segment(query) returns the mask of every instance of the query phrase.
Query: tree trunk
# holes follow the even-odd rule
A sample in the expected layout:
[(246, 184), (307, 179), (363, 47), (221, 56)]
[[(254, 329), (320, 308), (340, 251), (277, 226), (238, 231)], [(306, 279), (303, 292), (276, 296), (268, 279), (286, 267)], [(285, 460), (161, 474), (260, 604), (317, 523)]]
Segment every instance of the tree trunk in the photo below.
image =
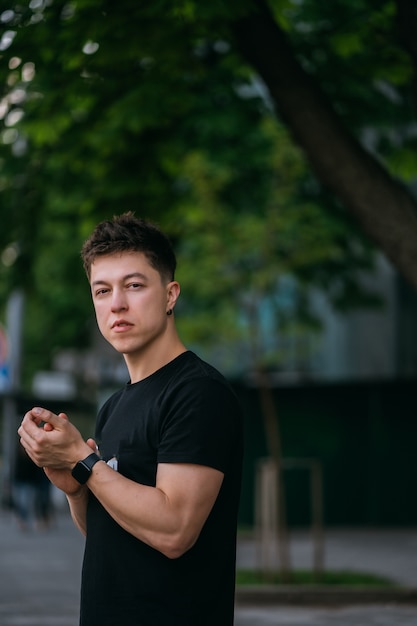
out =
[(291, 131), (295, 139), (305, 152), (315, 173), (323, 185), (332, 191), (361, 224), (364, 231), (372, 239), (413, 286), (417, 288), (417, 203), (403, 185), (392, 178), (375, 157), (368, 153), (354, 137), (348, 132), (313, 78), (305, 72), (295, 57), (289, 44), (263, 0), (256, 0), (258, 11), (234, 23), (233, 30), (239, 47), (243, 55), (265, 82), (275, 103), (277, 111)]
[(278, 518), (277, 535), (280, 572), (284, 583), (289, 583), (291, 580), (291, 566), (288, 527), (287, 521), (285, 487), (283, 472), (283, 463), (280, 431), (278, 421), (278, 417), (274, 401), (273, 394), (269, 378), (262, 368), (257, 368), (256, 373), (256, 377), (263, 417), (270, 459), (272, 460), (275, 467), (277, 481), (278, 495)]
[[(291, 574), (289, 539), (286, 515), (285, 493), (282, 466), (282, 451), (281, 438), (277, 411), (269, 378), (261, 364), (261, 353), (259, 333), (260, 325), (258, 306), (263, 299), (259, 292), (255, 298), (253, 293), (246, 304), (246, 310), (249, 323), (250, 334), (249, 339), (251, 355), (260, 402), (269, 459), (272, 461), (276, 474), (276, 480), (272, 482), (273, 488), (277, 488), (277, 493), (272, 495), (271, 501), (277, 504), (275, 521), (275, 515), (270, 516), (268, 525), (269, 529), (277, 522), (275, 533), (278, 545), (279, 563), (281, 575), (284, 582), (290, 582)], [(271, 538), (261, 531), (261, 535), (256, 538), (264, 548), (266, 543)], [(262, 486), (257, 483), (257, 491)], [(258, 494), (261, 501), (263, 496)], [(258, 501), (262, 509), (265, 508)], [(264, 575), (269, 574), (265, 570)], [(276, 502), (274, 496), (278, 497)]]

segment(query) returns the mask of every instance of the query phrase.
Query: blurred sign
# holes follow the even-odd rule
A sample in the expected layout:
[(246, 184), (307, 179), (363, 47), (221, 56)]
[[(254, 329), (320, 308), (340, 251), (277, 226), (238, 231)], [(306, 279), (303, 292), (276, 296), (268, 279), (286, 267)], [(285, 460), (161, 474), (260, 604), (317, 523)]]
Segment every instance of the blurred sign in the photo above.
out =
[(1, 366), (6, 362), (8, 353), (8, 345), (7, 336), (4, 328), (0, 323), (0, 366)]
[(63, 372), (46, 372), (40, 371), (35, 374), (32, 384), (32, 392), (40, 398), (62, 400), (70, 400), (75, 398), (76, 394), (76, 387), (73, 378), (70, 374)]
[(0, 367), (0, 392), (3, 392), (8, 390), (10, 385), (10, 381), (9, 372), (7, 365), (4, 365)]
[(0, 325), (0, 392), (7, 390), (9, 388), (10, 382), (9, 370), (7, 361), (8, 355), (8, 344), (7, 335), (2, 325)]

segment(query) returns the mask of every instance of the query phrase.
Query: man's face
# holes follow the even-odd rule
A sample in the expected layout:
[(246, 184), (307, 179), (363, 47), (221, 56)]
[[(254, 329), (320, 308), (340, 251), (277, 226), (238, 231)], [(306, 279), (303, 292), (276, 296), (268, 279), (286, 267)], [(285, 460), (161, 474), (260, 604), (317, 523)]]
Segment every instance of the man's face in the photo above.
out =
[(127, 355), (138, 356), (153, 348), (156, 343), (162, 341), (168, 325), (167, 311), (172, 305), (171, 299), (178, 283), (163, 283), (160, 274), (149, 263), (145, 255), (139, 252), (127, 252), (123, 253), (98, 257), (92, 265), (90, 281), (93, 301), (99, 328), (104, 337), (117, 351)]

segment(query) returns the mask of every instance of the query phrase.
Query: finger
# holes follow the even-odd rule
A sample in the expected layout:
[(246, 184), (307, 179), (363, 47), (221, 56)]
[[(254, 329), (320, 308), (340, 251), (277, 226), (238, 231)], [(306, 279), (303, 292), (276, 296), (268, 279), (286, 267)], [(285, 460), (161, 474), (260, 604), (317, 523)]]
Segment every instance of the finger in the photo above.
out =
[(32, 429), (35, 426), (33, 425), (37, 426), (39, 421), (32, 413), (32, 411), (29, 411), (25, 413), (18, 431), (20, 435), (20, 430), (24, 430), (28, 427)]
[[(54, 430), (54, 426), (50, 423), (44, 423), (43, 425), (43, 429), (47, 432), (52, 432), (50, 431)], [(59, 417), (68, 421), (70, 421), (69, 420), (68, 416), (64, 413), (63, 414), (62, 412), (58, 414), (58, 418)]]
[(33, 437), (38, 429), (39, 425), (39, 421), (34, 415), (33, 417), (32, 411), (28, 411), (24, 416), (20, 426), (18, 430), (18, 434), (22, 437), (27, 436)]
[(42, 424), (45, 430), (45, 425), (48, 424), (54, 429), (62, 426), (64, 420), (60, 413), (59, 416), (55, 414), (49, 410), (39, 407), (34, 407), (25, 415), (32, 416), (32, 420), (39, 426)]

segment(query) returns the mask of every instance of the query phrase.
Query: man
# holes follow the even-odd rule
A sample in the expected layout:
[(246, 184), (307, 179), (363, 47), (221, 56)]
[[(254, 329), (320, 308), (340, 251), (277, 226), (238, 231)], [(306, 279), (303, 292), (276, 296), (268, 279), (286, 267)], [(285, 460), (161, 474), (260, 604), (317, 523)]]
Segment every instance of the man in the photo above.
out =
[(35, 407), (26, 414), (19, 429), (22, 444), (33, 461), (44, 468), (50, 480), (66, 493), (74, 523), (86, 536), (81, 593), (81, 626), (228, 626), (233, 624), (236, 529), (242, 461), (242, 420), (238, 402), (223, 377), (214, 369), (185, 348), (177, 334), (173, 313), (181, 288), (174, 276), (176, 260), (168, 239), (156, 226), (137, 218), (130, 212), (99, 224), (83, 247), (82, 256), (91, 289), (99, 330), (116, 350), (124, 355), (130, 377), (129, 383), (106, 402), (98, 414), (95, 439), (85, 442), (65, 414), (55, 415), (46, 409)]

